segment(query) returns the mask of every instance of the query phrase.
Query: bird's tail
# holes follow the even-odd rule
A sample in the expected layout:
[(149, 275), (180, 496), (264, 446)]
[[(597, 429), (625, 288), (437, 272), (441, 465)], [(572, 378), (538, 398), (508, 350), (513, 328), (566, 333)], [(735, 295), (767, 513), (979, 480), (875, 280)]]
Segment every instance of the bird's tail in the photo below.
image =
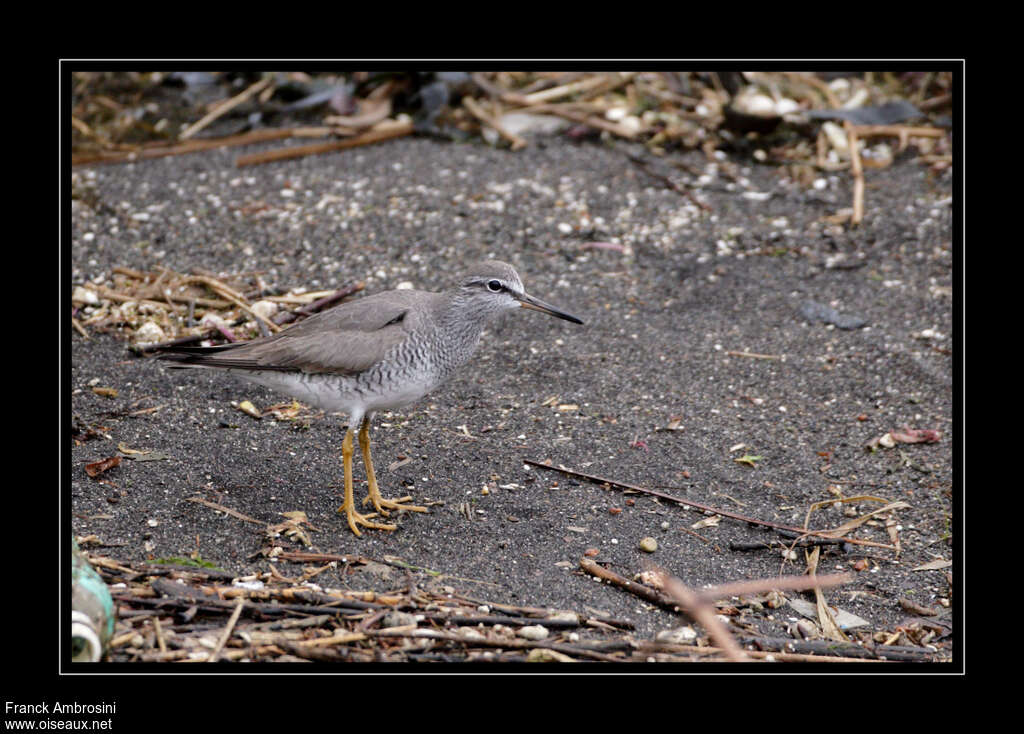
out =
[(195, 346), (172, 346), (160, 348), (153, 356), (157, 359), (169, 362), (168, 367), (173, 368), (212, 367), (230, 367), (231, 358), (225, 359), (225, 353), (240, 346), (246, 342), (236, 342), (220, 345), (203, 347)]

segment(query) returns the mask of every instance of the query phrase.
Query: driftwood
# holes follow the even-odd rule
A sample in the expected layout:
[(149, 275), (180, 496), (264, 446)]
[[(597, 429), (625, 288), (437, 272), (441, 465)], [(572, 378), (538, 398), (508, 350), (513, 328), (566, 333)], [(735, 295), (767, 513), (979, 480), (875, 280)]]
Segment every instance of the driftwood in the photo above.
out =
[[(439, 593), (415, 587), (410, 579), (406, 589), (383, 594), (369, 591), (331, 590), (265, 582), (261, 588), (223, 583), (232, 573), (219, 569), (120, 562), (92, 555), (88, 558), (105, 577), (128, 582), (128, 591), (114, 594), (119, 616), (109, 655), (115, 661), (182, 662), (269, 660), (319, 662), (427, 661), (452, 663), (479, 660), (498, 662), (554, 661), (561, 662), (616, 663), (663, 661), (748, 660), (865, 662), (875, 660), (931, 660), (935, 654), (923, 648), (879, 644), (855, 645), (754, 637), (729, 633), (712, 637), (713, 645), (685, 645), (633, 638), (629, 621), (594, 617), (589, 614), (492, 602), (451, 592)], [(745, 581), (679, 595), (670, 578), (661, 596), (643, 595), (699, 617), (715, 598), (775, 587), (792, 588), (812, 583), (827, 584), (838, 580), (823, 576)], [(368, 560), (317, 553), (295, 553), (297, 563)]]

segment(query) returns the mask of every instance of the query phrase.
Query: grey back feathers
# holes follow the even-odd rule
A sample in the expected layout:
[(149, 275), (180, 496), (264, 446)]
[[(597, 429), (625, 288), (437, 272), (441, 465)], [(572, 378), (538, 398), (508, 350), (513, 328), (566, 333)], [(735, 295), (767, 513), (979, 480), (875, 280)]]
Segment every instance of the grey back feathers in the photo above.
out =
[(486, 261), (472, 266), (454, 289), (444, 293), (413, 290), (395, 290), (382, 292), (340, 305), (302, 321), (276, 334), (256, 340), (213, 347), (178, 348), (159, 357), (174, 362), (176, 367), (203, 367), (253, 371), (271, 370), (356, 375), (382, 361), (392, 350), (415, 334), (441, 348), (437, 334), (425, 336), (432, 331), (448, 332), (471, 351), (488, 318), (495, 314), (519, 306), (513, 295), (523, 293), (522, 282), (513, 267), (500, 261)]

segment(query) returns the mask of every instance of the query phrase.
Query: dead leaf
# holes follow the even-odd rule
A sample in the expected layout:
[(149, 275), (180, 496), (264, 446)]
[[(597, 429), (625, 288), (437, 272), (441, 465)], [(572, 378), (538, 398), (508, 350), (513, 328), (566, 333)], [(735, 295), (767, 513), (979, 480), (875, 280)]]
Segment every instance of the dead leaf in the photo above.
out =
[(718, 515), (712, 515), (714, 516), (707, 517), (696, 522), (691, 525), (691, 529), (699, 529), (709, 527), (716, 527), (719, 525), (722, 518)]
[(905, 598), (900, 598), (899, 601), (900, 606), (906, 611), (921, 616), (934, 616), (938, 615), (938, 611), (917, 603)]
[(937, 430), (931, 429), (912, 429), (905, 426), (901, 431), (890, 431), (890, 434), (895, 441), (902, 443), (938, 443), (941, 437), (941, 433)]
[(291, 511), (289, 512), (278, 513), (287, 519), (284, 522), (273, 525), (267, 527), (267, 532), (271, 537), (281, 534), (299, 541), (308, 547), (312, 546), (312, 542), (307, 532), (300, 526), (304, 524), (316, 532), (317, 529), (310, 524), (304, 511)]
[(105, 387), (91, 387), (92, 391), (96, 394), (105, 397), (111, 398), (115, 398), (118, 396), (118, 392), (115, 388)]
[(947, 568), (953, 565), (951, 561), (943, 559), (935, 559), (935, 560), (927, 562), (911, 569), (913, 571), (919, 571), (938, 570)]
[(890, 502), (884, 498), (867, 495), (858, 495), (858, 496), (827, 500), (812, 504), (809, 508), (803, 526), (805, 530), (810, 528), (809, 522), (811, 514), (818, 509), (831, 506), (837, 503), (847, 503), (867, 501), (882, 502), (888, 503), (886, 505), (856, 518), (835, 529), (817, 532), (815, 533), (834, 538), (839, 538), (844, 536), (852, 530), (863, 524), (876, 515), (892, 510), (901, 509), (906, 509), (910, 507), (908, 503), (901, 501)]
[(303, 405), (294, 400), (289, 403), (283, 403), (272, 405), (266, 410), (264, 414), (269, 414), (279, 421), (288, 421), (297, 419), (304, 409)]
[(123, 443), (118, 443), (118, 450), (127, 458), (136, 461), (147, 461), (168, 460), (172, 458), (171, 455), (160, 452), (147, 450), (138, 450), (128, 447)]
[[(837, 623), (829, 606), (826, 601), (820, 586), (815, 586), (814, 591), (816, 599), (817, 619), (824, 636), (830, 639), (838, 641), (847, 641), (847, 637), (842, 631)], [(813, 578), (816, 574), (821, 546), (817, 546), (810, 552), (805, 552), (807, 560), (809, 575)]]
[[(839, 608), (833, 607), (828, 607), (834, 614), (834, 618), (839, 628), (844, 630), (863, 626), (867, 626), (871, 623), (858, 616)], [(811, 619), (816, 617), (817, 609), (816, 605), (801, 599), (794, 598), (787, 601), (792, 608), (802, 615)]]
[(683, 430), (682, 425), (682, 416), (670, 416), (668, 424), (663, 427), (655, 428), (659, 431), (679, 431)]
[(84, 467), (86, 472), (89, 476), (94, 478), (100, 474), (112, 468), (117, 467), (120, 463), (121, 457), (117, 456), (113, 456), (105, 459), (87, 464)]
[(912, 444), (917, 443), (938, 443), (941, 438), (941, 432), (933, 429), (913, 429), (905, 427), (900, 430), (890, 431), (873, 439), (866, 444), (865, 448), (872, 451), (880, 446), (884, 448), (893, 448), (898, 443)]

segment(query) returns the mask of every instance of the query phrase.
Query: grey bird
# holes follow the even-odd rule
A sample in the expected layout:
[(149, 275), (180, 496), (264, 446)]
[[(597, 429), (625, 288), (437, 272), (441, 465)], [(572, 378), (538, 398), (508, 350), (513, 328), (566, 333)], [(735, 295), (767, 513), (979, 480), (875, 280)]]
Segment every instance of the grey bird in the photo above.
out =
[[(424, 507), (408, 504), (412, 497), (388, 500), (381, 497), (370, 453), (369, 427), (374, 413), (407, 407), (444, 383), (474, 353), (486, 324), (501, 313), (521, 307), (535, 310), (581, 325), (582, 320), (526, 293), (516, 269), (501, 261), (486, 261), (472, 267), (453, 289), (440, 293), (415, 290), (389, 290), (339, 305), (272, 335), (250, 341), (207, 347), (171, 347), (158, 354), (158, 358), (172, 361), (171, 367), (221, 369), (325, 410), (347, 413), (348, 421), (342, 445), (344, 480), (344, 502), (337, 512), (346, 514), (350, 530), (360, 536), (359, 526), (392, 531), (396, 525), (372, 521), (375, 515), (387, 516), (390, 510), (426, 512)], [(368, 498), (377, 513), (360, 514), (354, 505), (352, 473), (353, 436), (357, 430), (368, 483)]]

